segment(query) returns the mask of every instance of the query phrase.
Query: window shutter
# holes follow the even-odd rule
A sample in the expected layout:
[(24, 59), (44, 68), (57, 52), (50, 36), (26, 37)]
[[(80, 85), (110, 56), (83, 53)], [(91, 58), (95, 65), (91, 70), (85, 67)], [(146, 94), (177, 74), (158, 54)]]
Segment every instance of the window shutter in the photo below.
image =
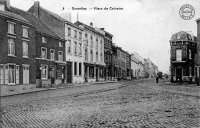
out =
[(8, 84), (8, 65), (4, 65), (5, 69), (5, 84)]
[(16, 84), (19, 84), (19, 65), (16, 65)]

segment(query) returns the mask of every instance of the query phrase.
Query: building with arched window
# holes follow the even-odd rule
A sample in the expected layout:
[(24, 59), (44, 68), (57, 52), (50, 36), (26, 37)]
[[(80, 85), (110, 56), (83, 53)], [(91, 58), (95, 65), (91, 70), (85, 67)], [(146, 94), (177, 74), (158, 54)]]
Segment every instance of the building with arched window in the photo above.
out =
[(170, 62), (171, 66), (171, 82), (175, 82), (190, 81), (190, 82), (195, 81), (195, 55), (197, 52), (197, 38), (191, 34), (190, 34), (187, 32), (181, 31), (177, 33), (173, 34), (170, 40), (171, 52)]

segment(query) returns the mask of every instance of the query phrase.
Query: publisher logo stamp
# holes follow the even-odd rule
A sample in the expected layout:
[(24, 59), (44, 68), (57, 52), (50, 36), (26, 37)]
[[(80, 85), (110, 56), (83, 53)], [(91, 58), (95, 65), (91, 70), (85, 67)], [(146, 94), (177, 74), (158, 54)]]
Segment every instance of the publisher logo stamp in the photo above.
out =
[(195, 9), (193, 8), (194, 7), (188, 4), (183, 5), (180, 9), (179, 12), (180, 17), (185, 20), (189, 20), (193, 18), (195, 14)]

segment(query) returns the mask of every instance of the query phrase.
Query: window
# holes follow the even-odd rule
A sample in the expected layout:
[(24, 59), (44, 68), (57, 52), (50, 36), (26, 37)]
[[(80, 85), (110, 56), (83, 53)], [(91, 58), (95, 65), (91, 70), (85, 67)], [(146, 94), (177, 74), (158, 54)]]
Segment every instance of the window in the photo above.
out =
[(82, 45), (83, 44), (79, 43), (79, 55), (82, 55)]
[(74, 38), (77, 38), (77, 32), (78, 31), (74, 30)]
[(74, 62), (74, 75), (77, 75), (77, 62)]
[(50, 60), (54, 60), (55, 58), (55, 50), (51, 49), (50, 52)]
[(92, 63), (93, 61), (93, 51), (91, 49), (90, 54), (91, 59), (90, 59)]
[(48, 77), (48, 66), (46, 65), (42, 65), (41, 68), (41, 78), (43, 79), (47, 79)]
[(23, 57), (28, 57), (28, 42), (27, 41), (23, 41)]
[(67, 52), (70, 53), (71, 53), (71, 40), (68, 40), (67, 45)]
[(86, 47), (85, 52), (85, 60), (88, 61), (88, 52)]
[(77, 42), (74, 42), (74, 54), (77, 54)]
[(47, 49), (45, 48), (41, 48), (41, 58), (43, 59), (47, 59)]
[(60, 40), (59, 43), (59, 47), (63, 47), (63, 44)]
[(29, 38), (28, 37), (29, 33), (28, 32), (28, 27), (25, 27), (24, 25), (23, 30), (23, 37)]
[(79, 73), (80, 77), (82, 73), (82, 65), (83, 64), (79, 63)]
[(68, 28), (68, 36), (71, 36), (71, 28)]
[(8, 33), (13, 34), (15, 34), (14, 29), (15, 25), (14, 27), (14, 23), (9, 22), (8, 25)]
[(91, 47), (93, 47), (93, 36), (91, 34), (90, 38), (91, 40)]
[(16, 82), (15, 78), (16, 74), (15, 69), (15, 65), (8, 65), (8, 83), (11, 84), (15, 84), (15, 80)]
[(192, 59), (191, 53), (191, 49), (189, 49), (189, 59)]
[(176, 52), (176, 61), (182, 61), (182, 50), (181, 49), (177, 49)]
[(63, 52), (61, 51), (59, 51), (58, 57), (58, 61), (63, 61)]
[(101, 62), (103, 62), (103, 57), (102, 52), (100, 56)]
[(44, 37), (42, 37), (42, 43), (47, 43), (47, 39)]
[(103, 48), (102, 40), (100, 40), (100, 50), (104, 49)]
[(15, 54), (15, 42), (13, 38), (8, 38), (8, 55), (10, 55), (14, 56)]
[(82, 38), (82, 34), (83, 33), (79, 32), (79, 37), (80, 41)]
[(96, 49), (98, 49), (98, 38), (96, 38)]
[(96, 62), (98, 62), (98, 52), (96, 52)]

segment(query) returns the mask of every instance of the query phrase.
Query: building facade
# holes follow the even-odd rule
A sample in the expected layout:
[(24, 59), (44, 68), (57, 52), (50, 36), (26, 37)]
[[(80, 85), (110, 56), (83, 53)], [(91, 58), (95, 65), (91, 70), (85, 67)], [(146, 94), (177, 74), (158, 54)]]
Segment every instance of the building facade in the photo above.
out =
[(84, 75), (83, 56), (83, 46), (82, 42), (83, 38), (83, 29), (77, 26), (58, 15), (45, 9), (41, 7), (39, 2), (37, 0), (34, 4), (28, 11), (36, 16), (38, 16), (40, 20), (49, 26), (51, 30), (55, 32), (60, 38), (65, 39), (65, 58), (67, 62), (66, 65), (66, 83), (80, 83), (84, 82)]
[(198, 79), (198, 83), (199, 82), (200, 76), (200, 18), (196, 20), (197, 24), (197, 52), (195, 60), (195, 74)]
[(74, 24), (81, 27), (83, 27), (84, 31), (83, 36), (83, 42), (84, 60), (84, 72), (85, 82), (89, 82), (104, 81), (104, 70), (105, 66), (104, 59), (104, 37), (105, 33), (101, 29), (95, 28), (93, 27), (93, 23), (90, 23), (90, 26), (85, 24), (78, 21)]
[(26, 19), (31, 23), (36, 26), (35, 36), (35, 40), (36, 62), (36, 81), (37, 87), (45, 87), (49, 86), (62, 84), (66, 83), (66, 77), (65, 72), (66, 68), (65, 55), (65, 40), (60, 38), (56, 33), (55, 33), (35, 15), (25, 11), (12, 7), (11, 10), (13, 11), (17, 14), (22, 16)]
[(113, 70), (112, 74), (113, 72), (113, 77), (116, 82), (118, 79), (118, 70), (119, 66), (118, 63), (119, 65), (118, 60), (117, 51), (117, 47), (115, 45), (114, 43), (112, 46), (112, 60)]
[(1, 26), (0, 37), (0, 77), (1, 91), (7, 92), (12, 91), (18, 91), (30, 88), (35, 87), (36, 80), (35, 77), (36, 73), (35, 66), (36, 61), (35, 60), (36, 53), (35, 52), (35, 26), (33, 25), (24, 18), (19, 15), (15, 14), (17, 13), (12, 12), (9, 0), (4, 0), (6, 1), (0, 1), (0, 22)]
[(114, 68), (112, 64), (112, 41), (113, 35), (108, 32), (103, 29), (105, 28), (101, 28), (101, 30), (105, 32), (104, 41), (104, 56), (105, 66), (106, 64), (105, 68), (104, 73), (105, 80), (114, 80), (114, 73), (113, 75)]
[(182, 31), (181, 31), (172, 35), (170, 42), (171, 50), (170, 66), (171, 68), (171, 81), (174, 82), (191, 81), (189, 82), (195, 81), (195, 74), (194, 70), (195, 66), (195, 55), (197, 52), (197, 42), (196, 37), (186, 32)]

